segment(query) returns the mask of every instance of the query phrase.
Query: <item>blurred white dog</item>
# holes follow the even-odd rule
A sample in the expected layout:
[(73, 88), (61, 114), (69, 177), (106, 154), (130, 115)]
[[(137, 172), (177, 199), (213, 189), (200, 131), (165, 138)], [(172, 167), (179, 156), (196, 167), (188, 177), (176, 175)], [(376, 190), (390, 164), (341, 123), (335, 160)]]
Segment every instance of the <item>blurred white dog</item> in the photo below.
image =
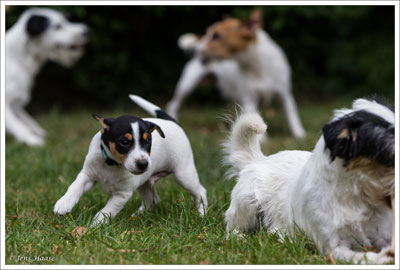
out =
[[(334, 258), (358, 263), (381, 264), (393, 261), (394, 251), (394, 191), (395, 182), (394, 167), (395, 154), (394, 119), (394, 112), (389, 108), (372, 100), (358, 99), (353, 104), (353, 108), (336, 111), (333, 119), (323, 127), (321, 136), (312, 153), (305, 151), (282, 151), (273, 155), (266, 156), (261, 152), (258, 136), (266, 131), (266, 125), (258, 114), (245, 114), (239, 117), (234, 124), (229, 138), (225, 144), (226, 161), (231, 167), (231, 174), (239, 178), (231, 194), (231, 204), (225, 215), (228, 231), (245, 232), (256, 230), (263, 225), (269, 232), (293, 233), (296, 224), (314, 241), (321, 252), (331, 254)], [(380, 253), (363, 251), (362, 247), (376, 247)]]
[(204, 36), (200, 38), (193, 34), (186, 34), (180, 37), (178, 44), (182, 49), (194, 51), (194, 56), (185, 66), (178, 82), (174, 96), (167, 106), (167, 112), (176, 118), (180, 107), (183, 101), (199, 84), (207, 75), (214, 75), (219, 89), (224, 97), (229, 98), (239, 103), (243, 108), (245, 112), (256, 112), (260, 104), (267, 106), (273, 97), (277, 97), (282, 104), (292, 135), (299, 138), (304, 137), (305, 133), (298, 114), (296, 103), (291, 92), (290, 66), (284, 53), (277, 43), (262, 29), (262, 15), (260, 10), (254, 10), (247, 22), (232, 18), (227, 18), (210, 26)]
[(43, 145), (44, 141), (45, 132), (33, 118), (25, 111), (24, 107), (29, 103), (31, 96), (31, 90), (35, 77), (43, 65), (48, 60), (52, 60), (66, 67), (72, 66), (82, 55), (84, 51), (84, 46), (87, 42), (88, 28), (86, 25), (79, 23), (71, 23), (60, 13), (54, 10), (43, 8), (35, 8), (26, 11), (22, 14), (17, 22), (7, 31), (5, 44), (6, 54), (6, 82), (5, 103), (6, 131), (10, 134), (14, 136), (16, 140), (32, 146), (38, 146)]

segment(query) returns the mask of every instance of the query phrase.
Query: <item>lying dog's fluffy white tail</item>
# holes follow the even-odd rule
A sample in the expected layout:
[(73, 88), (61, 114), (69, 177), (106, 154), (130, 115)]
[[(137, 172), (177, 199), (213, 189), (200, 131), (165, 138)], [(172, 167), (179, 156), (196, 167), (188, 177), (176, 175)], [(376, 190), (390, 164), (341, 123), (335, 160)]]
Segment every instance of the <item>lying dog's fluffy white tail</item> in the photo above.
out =
[(260, 143), (260, 135), (266, 132), (267, 126), (259, 114), (255, 113), (247, 113), (239, 116), (234, 122), (227, 140), (223, 143), (224, 159), (224, 164), (231, 167), (227, 174), (231, 177), (236, 176), (245, 166), (254, 160), (264, 157), (264, 155), (261, 150)]

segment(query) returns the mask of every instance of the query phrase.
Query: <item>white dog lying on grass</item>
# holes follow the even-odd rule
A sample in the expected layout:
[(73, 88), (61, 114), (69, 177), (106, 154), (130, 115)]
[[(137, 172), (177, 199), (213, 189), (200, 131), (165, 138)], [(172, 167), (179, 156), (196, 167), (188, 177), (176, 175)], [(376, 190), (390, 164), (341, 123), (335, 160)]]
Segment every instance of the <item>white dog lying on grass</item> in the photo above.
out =
[[(334, 258), (356, 263), (381, 264), (392, 262), (394, 257), (394, 243), (392, 238), (394, 225), (394, 160), (395, 156), (394, 113), (391, 109), (373, 100), (359, 99), (353, 103), (353, 108), (336, 111), (332, 120), (322, 128), (323, 135), (318, 141), (313, 152), (301, 151), (282, 151), (273, 155), (266, 156), (261, 152), (258, 137), (266, 131), (266, 125), (258, 114), (245, 114), (239, 117), (234, 124), (229, 138), (225, 144), (226, 161), (231, 167), (231, 174), (238, 177), (237, 183), (231, 194), (231, 204), (225, 215), (228, 233), (232, 230), (240, 233), (257, 230), (262, 225), (271, 232), (294, 233), (295, 223), (314, 241), (321, 252), (333, 255)], [(366, 252), (361, 249), (366, 246), (378, 248), (379, 252)]]

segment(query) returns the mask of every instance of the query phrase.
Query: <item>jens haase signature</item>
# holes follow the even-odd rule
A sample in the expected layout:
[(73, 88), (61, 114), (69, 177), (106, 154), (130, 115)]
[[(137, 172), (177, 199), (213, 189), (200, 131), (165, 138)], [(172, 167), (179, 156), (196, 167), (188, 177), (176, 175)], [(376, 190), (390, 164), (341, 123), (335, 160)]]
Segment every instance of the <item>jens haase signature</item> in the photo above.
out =
[(50, 262), (55, 261), (55, 256), (43, 256), (39, 255), (31, 256), (22, 256), (18, 255), (15, 261), (16, 262)]

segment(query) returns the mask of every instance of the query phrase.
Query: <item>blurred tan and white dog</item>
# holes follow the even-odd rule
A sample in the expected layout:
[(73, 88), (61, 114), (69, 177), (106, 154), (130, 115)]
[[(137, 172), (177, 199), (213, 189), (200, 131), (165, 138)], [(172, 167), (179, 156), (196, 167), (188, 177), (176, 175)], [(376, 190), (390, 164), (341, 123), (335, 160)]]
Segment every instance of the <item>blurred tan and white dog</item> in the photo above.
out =
[(279, 46), (262, 28), (262, 15), (260, 10), (255, 10), (245, 22), (232, 18), (227, 18), (210, 26), (204, 36), (200, 38), (193, 34), (185, 34), (178, 40), (178, 44), (183, 50), (194, 50), (194, 56), (185, 66), (177, 85), (173, 99), (167, 104), (167, 112), (176, 118), (180, 107), (183, 101), (199, 84), (206, 76), (211, 74), (216, 77), (218, 87), (224, 97), (229, 98), (239, 103), (246, 112), (256, 112), (259, 104), (268, 105), (273, 97), (278, 97), (282, 103), (292, 135), (299, 138), (304, 137), (305, 133), (298, 114), (296, 103), (291, 92), (290, 66), (284, 53)]
[[(229, 139), (224, 144), (226, 163), (231, 166), (231, 175), (238, 178), (237, 183), (232, 191), (230, 206), (225, 215), (228, 234), (231, 230), (240, 233), (257, 230), (261, 225), (271, 232), (293, 234), (296, 225), (314, 240), (320, 251), (337, 259), (358, 263), (373, 264), (381, 264), (393, 261), (394, 251), (394, 199), (395, 176), (394, 171), (395, 150), (394, 123), (394, 110), (373, 100), (359, 99), (353, 102), (352, 108), (337, 110), (332, 120), (323, 127), (321, 136), (312, 152), (302, 151), (283, 151), (266, 157), (262, 152), (257, 138), (266, 131), (267, 126), (258, 114), (243, 114), (234, 122)], [(375, 247), (379, 252), (364, 252), (362, 247)]]
[(84, 46), (87, 42), (88, 28), (86, 25), (79, 23), (71, 23), (60, 13), (54, 10), (45, 8), (35, 8), (25, 11), (18, 20), (6, 33), (5, 46), (6, 69), (5, 116), (6, 131), (13, 136), (18, 141), (23, 142), (31, 146), (39, 146), (44, 144), (45, 131), (39, 125), (24, 109), (31, 99), (31, 91), (35, 77), (47, 60), (51, 60), (70, 68), (82, 55), (84, 51)]

